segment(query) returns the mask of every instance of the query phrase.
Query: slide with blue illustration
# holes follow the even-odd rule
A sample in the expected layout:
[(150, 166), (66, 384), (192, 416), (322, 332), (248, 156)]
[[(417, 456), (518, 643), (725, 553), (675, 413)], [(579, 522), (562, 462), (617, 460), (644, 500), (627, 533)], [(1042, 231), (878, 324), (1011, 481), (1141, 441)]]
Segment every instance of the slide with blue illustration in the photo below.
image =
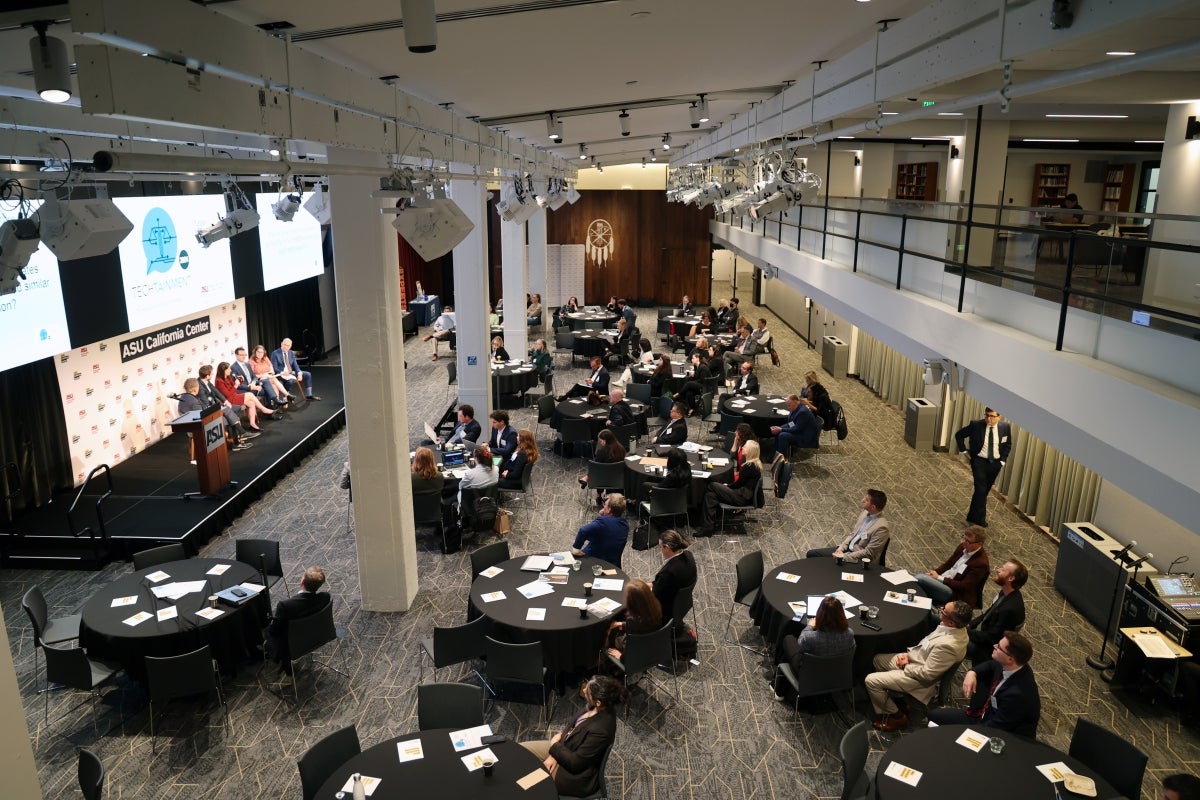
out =
[[(58, 259), (40, 242), (24, 270), (25, 279), (19, 282), (15, 293), (0, 296), (0, 362), (0, 371), (44, 358), (71, 348), (61, 285)], [(20, 210), (16, 204), (0, 204), (0, 220), (16, 220)], [(27, 210), (32, 211), (36, 209), (40, 201), (27, 203)]]

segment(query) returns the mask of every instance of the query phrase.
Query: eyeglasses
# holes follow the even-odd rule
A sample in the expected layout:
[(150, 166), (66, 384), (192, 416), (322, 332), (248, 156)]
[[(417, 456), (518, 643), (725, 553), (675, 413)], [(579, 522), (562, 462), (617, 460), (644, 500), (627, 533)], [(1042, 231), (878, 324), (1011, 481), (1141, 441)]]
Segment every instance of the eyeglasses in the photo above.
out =
[(998, 650), (1003, 654), (1011, 656), (1011, 654), (1004, 647), (1003, 648), (999, 642), (994, 645), (994, 649)]
[(985, 414), (985, 418), (990, 419), (997, 419), (1001, 416), (997, 413), (988, 413), (990, 414)]

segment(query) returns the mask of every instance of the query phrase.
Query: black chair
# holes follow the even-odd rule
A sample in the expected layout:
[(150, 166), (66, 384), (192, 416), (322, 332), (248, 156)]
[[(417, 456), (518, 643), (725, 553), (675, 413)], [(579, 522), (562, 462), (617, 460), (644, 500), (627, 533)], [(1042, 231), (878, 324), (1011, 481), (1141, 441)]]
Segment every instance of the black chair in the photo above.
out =
[(626, 386), (626, 395), (628, 400), (641, 402), (647, 405), (651, 404), (651, 387), (649, 383), (631, 383)]
[(486, 517), (476, 511), (480, 498), (489, 497), (498, 509), (499, 488), (496, 484), (485, 487), (471, 487), (461, 490), (461, 499), (459, 509), (461, 523), (464, 533), (468, 531), (476, 533), (491, 531), (495, 522), (494, 517)]
[(687, 530), (688, 522), (688, 486), (671, 488), (651, 487), (650, 492), (650, 500), (641, 502), (639, 508), (640, 512), (644, 512), (651, 522), (658, 518), (667, 517), (673, 518), (682, 516), (684, 521), (684, 529)]
[(874, 796), (870, 774), (865, 769), (869, 746), (867, 733), (870, 725), (866, 719), (851, 728), (843, 735), (839, 747), (839, 754), (842, 760), (843, 778), (843, 789), (840, 800), (864, 800)]
[(538, 430), (542, 424), (549, 424), (553, 417), (556, 406), (556, 400), (548, 386), (546, 395), (539, 398), (537, 402), (538, 416), (537, 420), (535, 424), (534, 435), (536, 440)]
[(675, 630), (679, 631), (686, 627), (685, 619), (688, 612), (692, 612), (693, 618), (693, 628), (698, 632), (698, 622), (694, 607), (694, 594), (695, 584), (678, 589), (673, 604), (672, 620)]
[(632, 450), (632, 442), (638, 438), (639, 428), (639, 423), (635, 421), (630, 423), (612, 428), (614, 435), (621, 444), (628, 451)]
[(159, 564), (188, 559), (187, 553), (182, 543), (174, 543), (140, 551), (134, 554), (133, 559), (134, 570), (139, 571)]
[[(885, 569), (887, 565), (886, 563), (888, 550), (890, 546), (891, 541), (890, 536), (885, 543), (880, 553), (878, 567), (881, 569)], [(980, 592), (980, 603), (982, 599), (982, 592)]]
[(537, 686), (541, 692), (543, 709), (547, 722), (551, 715), (549, 703), (553, 693), (547, 690), (546, 679), (546, 669), (543, 665), (542, 644), (538, 642), (515, 644), (500, 642), (487, 635), (485, 643), (486, 677), (485, 686), (492, 697), (497, 697), (497, 691), (492, 687), (492, 682), (501, 681)]
[(339, 768), (355, 756), (361, 753), (361, 747), (354, 724), (345, 728), (335, 731), (313, 745), (297, 762), (301, 780), (303, 800), (315, 800), (317, 793), (326, 780)]
[(105, 768), (97, 755), (89, 750), (81, 748), (79, 752), (78, 765), (78, 780), (81, 792), (85, 800), (102, 800), (105, 773)]
[(776, 682), (781, 675), (790, 684), (795, 692), (794, 712), (799, 713), (799, 702), (800, 698), (824, 695), (833, 695), (836, 706), (837, 695), (843, 692), (847, 695), (849, 711), (853, 712), (853, 698), (854, 680), (852, 666), (856, 647), (852, 647), (847, 653), (836, 656), (819, 656), (811, 654), (804, 654), (800, 670), (793, 670), (790, 664), (782, 662), (776, 665)]
[(525, 500), (529, 500), (529, 507), (536, 508), (536, 498), (533, 493), (533, 471), (536, 465), (528, 462), (521, 474), (521, 486), (517, 488), (506, 488), (502, 491), (512, 494), (506, 501), (506, 505), (511, 509), (520, 499), (522, 508), (526, 505)]
[(618, 492), (623, 493), (625, 485), (625, 465), (623, 461), (613, 462), (602, 462), (588, 461), (587, 484), (584, 488), (584, 503), (585, 509), (591, 507), (591, 503), (587, 502), (588, 490), (599, 491)]
[(217, 661), (213, 660), (209, 645), (205, 645), (195, 650), (178, 656), (160, 657), (145, 656), (145, 661), (150, 707), (150, 724), (152, 740), (152, 752), (156, 752), (156, 739), (154, 707), (155, 702), (167, 702), (173, 699), (190, 696), (215, 690), (228, 723), (228, 708), (221, 693)]
[(30, 622), (33, 632), (33, 641), (35, 657), (35, 675), (38, 670), (38, 648), (39, 642), (52, 645), (79, 639), (80, 615), (73, 615), (49, 620), (47, 605), (43, 594), (38, 586), (33, 586), (25, 594), (22, 601), (22, 606)]
[(1099, 776), (1110, 784), (1117, 793), (1126, 798), (1140, 798), (1143, 778), (1148, 759), (1146, 754), (1116, 734), (1081, 717), (1077, 722), (1071, 738), (1068, 754), (1096, 772)]
[(413, 494), (414, 526), (433, 526), (437, 528), (443, 540), (443, 548), (446, 548), (444, 509), (441, 494), (437, 492), (427, 492)]
[(483, 710), (484, 694), (482, 687), (469, 684), (457, 683), (431, 683), (417, 686), (417, 701), (418, 729), (422, 731), (439, 728), (447, 728), (458, 730), (474, 727), (484, 724), (485, 719)]
[(472, 580), (478, 577), (479, 573), (491, 566), (498, 564), (510, 558), (509, 546), (507, 541), (499, 541), (476, 549), (470, 555)]
[(762, 551), (758, 550), (747, 554), (740, 558), (736, 565), (737, 582), (732, 601), (724, 636), (726, 642), (761, 655), (762, 651), (744, 644), (729, 636), (733, 613), (738, 605), (752, 608), (760, 590), (765, 569)]
[(747, 505), (719, 502), (720, 516), (718, 527), (722, 530), (725, 526), (726, 512), (742, 512), (741, 518), (743, 522), (748, 520), (747, 513), (762, 508), (765, 504), (765, 495), (763, 489), (764, 481), (761, 475), (756, 483), (754, 494), (754, 500)]
[[(452, 359), (446, 363), (447, 375), (447, 394), (448, 396), (452, 388), (457, 386), (457, 364), (455, 360)], [(450, 349), (454, 349), (453, 344)]]
[(296, 664), (310, 655), (314, 664), (327, 668), (349, 679), (349, 674), (312, 655), (321, 647), (328, 643), (336, 641), (338, 637), (333, 618), (332, 599), (323, 608), (307, 616), (289, 620), (287, 624), (287, 634), (293, 689), (297, 707), (299, 707), (298, 680), (295, 671)]
[(559, 795), (559, 800), (607, 800), (608, 796), (606, 779), (605, 777), (608, 761), (614, 745), (610, 745), (605, 751), (602, 759), (598, 775), (598, 788), (593, 792), (584, 797), (580, 797), (567, 795)]
[[(88, 692), (91, 699), (94, 731), (98, 733), (98, 727), (95, 708), (98, 687), (113, 677), (119, 670), (118, 666), (90, 659), (81, 647), (65, 648), (58, 647), (41, 642), (46, 661), (46, 678), (48, 684), (56, 683), (68, 688)], [(44, 699), (44, 723), (48, 723), (48, 707), (49, 691), (43, 693)]]
[[(247, 538), (235, 540), (235, 560), (249, 565), (259, 570), (262, 579), (266, 581), (267, 588), (271, 589), (282, 580), (284, 574), (280, 556), (280, 546), (277, 540)], [(290, 589), (285, 581), (285, 590), (290, 598)]]
[(620, 658), (607, 654), (608, 661), (623, 672), (626, 687), (638, 682), (642, 677), (647, 677), (654, 685), (660, 685), (653, 671), (659, 664), (670, 664), (675, 687), (674, 699), (678, 698), (678, 677), (674, 668), (674, 637), (673, 633), (674, 621), (669, 619), (658, 629), (649, 633), (639, 634), (629, 633), (626, 637), (625, 648)]
[(561, 422), (559, 432), (564, 452), (567, 445), (578, 447), (581, 460), (583, 459), (586, 450), (590, 449), (594, 439), (591, 420), (582, 418), (564, 418)]
[(555, 355), (562, 354), (570, 354), (572, 366), (574, 364), (576, 355), (574, 351), (575, 343), (575, 336), (573, 332), (569, 330), (556, 331), (553, 351)]
[[(436, 678), (436, 670), (446, 666), (474, 661), (483, 658), (485, 647), (485, 637), (491, 622), (487, 617), (481, 616), (462, 625), (450, 627), (434, 627), (432, 638), (422, 639), (419, 644), (421, 651), (432, 663)], [(424, 659), (421, 659), (419, 680), (423, 682)], [(480, 680), (484, 680), (477, 670), (471, 669)]]

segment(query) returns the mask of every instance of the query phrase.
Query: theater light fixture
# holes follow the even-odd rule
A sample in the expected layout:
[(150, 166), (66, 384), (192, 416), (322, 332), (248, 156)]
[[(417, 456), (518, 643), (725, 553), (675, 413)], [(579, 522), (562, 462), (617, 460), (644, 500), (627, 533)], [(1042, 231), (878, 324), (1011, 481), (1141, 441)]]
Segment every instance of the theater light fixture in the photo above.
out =
[(113, 251), (133, 229), (133, 225), (111, 200), (99, 198), (62, 201), (52, 198), (45, 201), (37, 211), (41, 239), (55, 256), (62, 262), (102, 255)]
[(446, 196), (444, 185), (436, 182), (431, 190), (433, 196), (425, 195), (400, 202), (392, 225), (424, 261), (431, 261), (447, 254), (473, 231), (475, 226), (457, 204)]
[(580, 143), (579, 148), (579, 157), (582, 161), (587, 159), (587, 147), (585, 143)]
[(435, 0), (401, 0), (401, 12), (406, 44), (411, 53), (427, 53), (436, 50), (437, 40)]
[(704, 123), (709, 122), (711, 118), (710, 116), (708, 104), (704, 94), (699, 94), (699, 122)]
[(38, 34), (29, 41), (35, 88), (41, 98), (47, 102), (60, 103), (68, 101), (71, 97), (71, 84), (69, 70), (69, 59), (66, 43), (60, 39), (45, 35), (49, 24), (44, 21), (34, 22), (34, 28)]
[(323, 184), (316, 184), (308, 199), (303, 204), (304, 209), (322, 225), (327, 225), (331, 223), (331, 209), (328, 200), (328, 193)]
[(662, 148), (664, 151), (670, 149), (671, 143), (671, 133), (666, 133), (662, 138)]
[(700, 110), (698, 105), (698, 101), (694, 101), (689, 105), (690, 127), (696, 129), (700, 127)]
[(205, 248), (218, 241), (229, 238), (256, 227), (259, 222), (259, 214), (254, 210), (245, 194), (236, 183), (230, 179), (225, 179), (223, 183), (227, 207), (232, 209), (227, 215), (208, 227), (197, 230), (195, 239)]
[(503, 221), (519, 224), (526, 222), (540, 209), (532, 190), (532, 179), (524, 175), (514, 175), (511, 181), (503, 188), (500, 200), (496, 203), (495, 207), (498, 214)]
[(627, 110), (623, 109), (619, 115), (619, 122), (622, 136), (625, 137), (629, 136), (631, 132), (630, 127), (630, 116), (627, 111)]
[(557, 142), (561, 142), (563, 138), (563, 132), (564, 126), (562, 120), (554, 114), (554, 111), (547, 114), (547, 120), (548, 136), (550, 140)]
[(300, 194), (292, 193), (280, 197), (271, 207), (272, 212), (276, 220), (283, 222), (291, 222), (295, 214), (301, 206), (302, 199)]
[(38, 247), (39, 237), (38, 224), (31, 219), (26, 218), (16, 220), (6, 221), (0, 224), (0, 295), (12, 294), (16, 292), (19, 280), (25, 280), (24, 269), (32, 255)]

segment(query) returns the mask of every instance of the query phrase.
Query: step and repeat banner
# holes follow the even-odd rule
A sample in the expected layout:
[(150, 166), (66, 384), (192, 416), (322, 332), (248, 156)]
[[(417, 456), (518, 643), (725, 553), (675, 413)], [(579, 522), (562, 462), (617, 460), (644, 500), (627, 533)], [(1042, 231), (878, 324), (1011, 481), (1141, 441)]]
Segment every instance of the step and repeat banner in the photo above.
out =
[(55, 359), (76, 485), (80, 484), (91, 470), (101, 464), (114, 465), (172, 434), (166, 423), (178, 416), (176, 402), (168, 395), (181, 393), (185, 378), (195, 376), (200, 366), (233, 360), (236, 347), (248, 345), (244, 303), (239, 299), (144, 329), (59, 353)]

